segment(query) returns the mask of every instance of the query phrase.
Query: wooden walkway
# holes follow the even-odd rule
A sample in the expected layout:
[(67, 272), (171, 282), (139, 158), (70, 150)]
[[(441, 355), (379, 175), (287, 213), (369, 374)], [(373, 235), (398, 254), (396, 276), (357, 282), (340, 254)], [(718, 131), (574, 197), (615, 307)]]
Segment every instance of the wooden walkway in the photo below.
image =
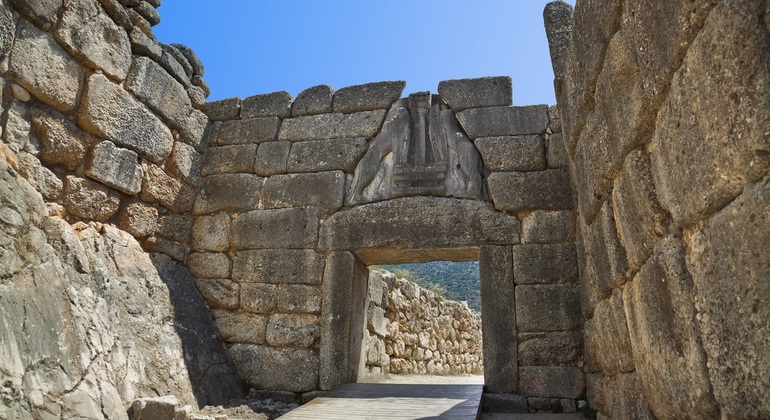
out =
[[(346, 384), (323, 396), (319, 397), (279, 418), (282, 420), (356, 419), (453, 419), (472, 420), (477, 418), (484, 385), (480, 383), (394, 383), (389, 381), (388, 383), (368, 383)], [(450, 382), (452, 377), (445, 377), (444, 382)]]

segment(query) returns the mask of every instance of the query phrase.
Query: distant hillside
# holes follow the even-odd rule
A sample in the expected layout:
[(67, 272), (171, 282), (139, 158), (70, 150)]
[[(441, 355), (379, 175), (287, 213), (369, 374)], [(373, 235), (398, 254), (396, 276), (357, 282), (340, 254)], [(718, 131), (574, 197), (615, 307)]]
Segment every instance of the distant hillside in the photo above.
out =
[(467, 301), (470, 308), (480, 311), (480, 291), (479, 268), (478, 262), (463, 262), (459, 263), (443, 261), (430, 262), (432, 263), (414, 264), (380, 265), (379, 267), (395, 273), (399, 277), (403, 277), (420, 285), (425, 288), (438, 293), (451, 300), (462, 301)]

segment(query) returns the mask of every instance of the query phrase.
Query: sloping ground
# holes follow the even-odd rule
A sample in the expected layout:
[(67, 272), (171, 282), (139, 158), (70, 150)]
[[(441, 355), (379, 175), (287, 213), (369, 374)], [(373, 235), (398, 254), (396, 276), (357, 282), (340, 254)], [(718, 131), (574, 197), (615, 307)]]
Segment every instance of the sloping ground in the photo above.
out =
[(167, 259), (152, 260), (130, 235), (113, 227), (96, 223), (71, 225), (57, 217), (49, 217), (42, 196), (14, 170), (15, 158), (6, 148), (0, 148), (0, 378), (0, 419), (53, 418), (118, 419), (127, 418), (126, 408), (134, 398), (174, 394), (184, 403), (194, 405), (219, 404), (242, 393), (237, 377), (216, 337), (216, 330), (185, 268)]

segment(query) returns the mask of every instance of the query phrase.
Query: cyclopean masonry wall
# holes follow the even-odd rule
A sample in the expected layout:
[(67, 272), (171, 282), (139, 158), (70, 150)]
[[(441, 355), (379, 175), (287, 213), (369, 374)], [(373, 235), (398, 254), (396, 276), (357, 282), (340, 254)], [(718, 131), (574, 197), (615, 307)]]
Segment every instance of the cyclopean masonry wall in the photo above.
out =
[(405, 279), (397, 279), (393, 273), (377, 269), (369, 272), (363, 354), (362, 358), (366, 376), (375, 377), (388, 373), (399, 374), (435, 374), (439, 375), (481, 373), (483, 369), (481, 314), (470, 309), (465, 302), (450, 301)]
[(564, 2), (549, 3), (545, 13), (565, 142), (578, 201), (578, 226), (588, 397), (604, 418), (770, 418), (770, 322), (770, 250), (766, 245), (770, 239), (770, 135), (770, 40), (767, 2), (728, 0), (695, 2), (579, 2), (575, 10)]
[(286, 91), (207, 103), (205, 110), (214, 122), (202, 169), (201, 187), (195, 203), (192, 251), (186, 261), (212, 312), (242, 379), (253, 388), (303, 392), (353, 381), (361, 374), (368, 264), (447, 260), (480, 262), (483, 312), (485, 382), (490, 393), (526, 395), (542, 406), (542, 399), (575, 399), (583, 392), (582, 355), (571, 188), (560, 143), (551, 140), (560, 127), (554, 111), (545, 106), (514, 107), (510, 78), (498, 77), (441, 82), (438, 95), (419, 93), (400, 100), (404, 82), (382, 82), (334, 90), (327, 86), (309, 88), (293, 99)]

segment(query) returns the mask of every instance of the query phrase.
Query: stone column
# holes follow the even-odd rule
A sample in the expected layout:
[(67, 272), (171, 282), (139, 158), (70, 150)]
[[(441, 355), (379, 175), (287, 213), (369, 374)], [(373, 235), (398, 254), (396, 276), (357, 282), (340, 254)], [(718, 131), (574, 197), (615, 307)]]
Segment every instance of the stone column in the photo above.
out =
[(320, 354), (320, 370), (319, 387), (323, 390), (330, 390), (342, 384), (356, 381), (360, 363), (361, 349), (365, 318), (365, 307), (368, 285), (368, 268), (350, 252), (344, 251), (333, 251), (328, 255), (323, 279), (322, 290), (323, 301), (322, 308)]
[(479, 251), (479, 261), (481, 292), (483, 347), (485, 385), (489, 393), (516, 393), (518, 386), (518, 356), (514, 293), (513, 264), (512, 250), (511, 246), (482, 246)]

